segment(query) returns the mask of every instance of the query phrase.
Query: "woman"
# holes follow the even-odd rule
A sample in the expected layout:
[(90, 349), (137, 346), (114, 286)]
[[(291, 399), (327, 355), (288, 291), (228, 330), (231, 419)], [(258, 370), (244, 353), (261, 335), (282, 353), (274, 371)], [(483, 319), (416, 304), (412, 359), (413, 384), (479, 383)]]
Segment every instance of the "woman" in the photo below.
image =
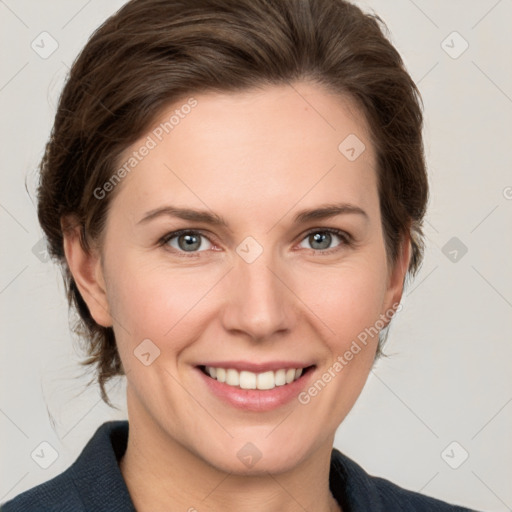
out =
[(383, 35), (377, 20), (342, 0), (191, 0), (131, 0), (93, 35), (72, 69), (60, 101), (51, 138), (42, 162), (38, 212), (53, 257), (63, 264), (71, 304), (78, 310), (89, 341), (89, 364), (96, 365), (103, 398), (108, 402), (104, 384), (115, 375), (126, 375), (129, 422), (108, 422), (100, 427), (71, 469), (3, 505), (5, 512), (36, 510), (127, 510), (250, 511), (468, 510), (408, 491), (369, 474), (333, 447), (334, 434), (360, 394), (401, 298), (406, 277), (415, 273), (422, 259), (422, 224), (428, 192), (421, 135), (422, 119), (417, 90), (396, 51)]

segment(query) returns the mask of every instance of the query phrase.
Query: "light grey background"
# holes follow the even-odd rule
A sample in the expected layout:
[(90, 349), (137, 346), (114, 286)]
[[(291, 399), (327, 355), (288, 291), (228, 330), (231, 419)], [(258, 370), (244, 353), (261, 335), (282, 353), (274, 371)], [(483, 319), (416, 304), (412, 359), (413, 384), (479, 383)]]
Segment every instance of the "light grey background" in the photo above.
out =
[[(394, 318), (386, 351), (391, 357), (379, 362), (357, 404), (337, 433), (336, 446), (373, 474), (383, 476), (405, 487), (480, 510), (493, 511), (512, 510), (512, 346), (511, 339), (512, 317), (512, 154), (510, 150), (512, 131), (512, 0), (366, 0), (358, 3), (367, 10), (377, 12), (387, 23), (392, 36), (424, 98), (426, 122), (425, 134), (432, 195), (426, 227), (428, 249), (422, 271), (405, 293), (403, 310)], [(1, 361), (0, 429), (2, 440), (0, 503), (68, 468), (101, 422), (125, 417), (123, 381), (111, 382), (111, 395), (119, 410), (111, 410), (101, 402), (97, 388), (84, 386), (90, 377), (79, 365), (80, 351), (69, 332), (67, 307), (59, 271), (38, 249), (42, 234), (37, 222), (35, 207), (36, 168), (51, 129), (56, 103), (69, 67), (93, 30), (123, 4), (124, 0), (0, 0), (0, 32), (2, 55), (0, 74), (1, 133), (0, 220), (2, 241), (0, 278), (1, 336)], [(59, 43), (55, 53), (44, 59), (30, 47), (33, 40), (41, 53), (52, 48), (45, 30)], [(39, 466), (51, 463), (53, 450), (40, 442), (49, 442), (58, 458), (45, 470)]]

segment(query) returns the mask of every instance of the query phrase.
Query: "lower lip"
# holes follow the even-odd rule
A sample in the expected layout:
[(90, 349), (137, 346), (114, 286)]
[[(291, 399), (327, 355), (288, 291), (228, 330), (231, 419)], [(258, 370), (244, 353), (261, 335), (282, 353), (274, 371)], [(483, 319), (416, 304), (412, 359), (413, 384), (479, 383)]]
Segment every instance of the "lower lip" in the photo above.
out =
[(255, 389), (247, 390), (225, 384), (218, 381), (206, 375), (201, 369), (196, 367), (196, 370), (211, 392), (225, 402), (236, 408), (248, 411), (260, 412), (269, 411), (280, 407), (290, 402), (299, 395), (309, 381), (313, 372), (314, 368), (311, 368), (304, 374), (292, 383), (281, 386), (277, 386), (269, 390), (261, 390)]

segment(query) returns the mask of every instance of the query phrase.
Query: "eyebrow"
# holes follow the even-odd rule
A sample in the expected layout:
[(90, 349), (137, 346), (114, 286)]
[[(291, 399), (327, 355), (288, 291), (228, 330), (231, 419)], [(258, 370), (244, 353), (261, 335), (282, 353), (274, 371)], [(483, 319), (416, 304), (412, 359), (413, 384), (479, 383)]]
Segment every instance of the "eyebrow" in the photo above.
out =
[(228, 229), (228, 223), (220, 216), (212, 212), (204, 210), (197, 210), (185, 208), (180, 208), (172, 206), (166, 206), (149, 211), (145, 214), (138, 224), (145, 223), (162, 216), (170, 216), (192, 221), (200, 222), (212, 225), (213, 226), (222, 226)]
[(322, 205), (316, 208), (301, 211), (295, 216), (293, 221), (295, 224), (308, 222), (314, 220), (330, 218), (342, 214), (356, 214), (361, 215), (366, 219), (370, 218), (364, 210), (357, 206), (346, 203), (338, 203), (336, 204), (332, 204)]
[[(169, 216), (191, 221), (200, 222), (214, 226), (220, 226), (229, 229), (229, 224), (224, 218), (210, 211), (176, 207), (172, 206), (165, 206), (150, 211), (145, 214), (138, 224), (145, 223), (162, 216)], [(292, 220), (294, 224), (304, 223), (315, 220), (325, 219), (344, 214), (355, 214), (360, 215), (367, 219), (369, 218), (367, 213), (359, 207), (348, 203), (337, 203), (333, 204), (319, 205), (319, 207), (303, 210), (297, 213)]]

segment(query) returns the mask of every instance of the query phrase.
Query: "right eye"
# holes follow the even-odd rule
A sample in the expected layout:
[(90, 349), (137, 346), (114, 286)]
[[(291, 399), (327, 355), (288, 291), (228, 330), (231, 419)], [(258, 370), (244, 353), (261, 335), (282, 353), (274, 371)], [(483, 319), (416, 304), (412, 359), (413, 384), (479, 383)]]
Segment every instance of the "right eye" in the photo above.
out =
[(173, 249), (179, 252), (186, 253), (193, 253), (202, 252), (205, 250), (211, 249), (212, 245), (206, 236), (197, 231), (189, 230), (180, 230), (178, 231), (172, 232), (166, 235), (162, 239), (162, 245), (170, 246)]

